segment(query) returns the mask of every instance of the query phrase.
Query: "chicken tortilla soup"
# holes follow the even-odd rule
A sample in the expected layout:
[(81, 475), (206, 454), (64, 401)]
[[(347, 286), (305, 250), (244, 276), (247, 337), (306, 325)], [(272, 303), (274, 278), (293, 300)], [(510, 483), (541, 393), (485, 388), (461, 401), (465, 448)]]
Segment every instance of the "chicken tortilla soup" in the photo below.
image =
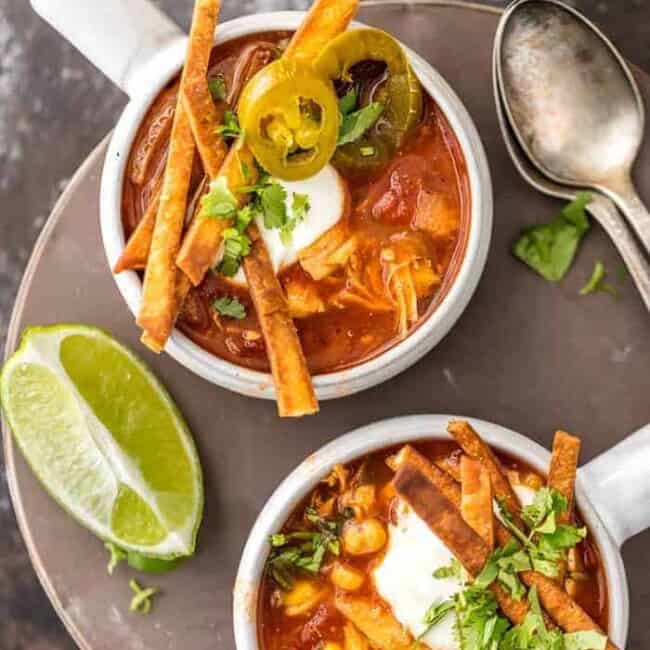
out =
[(448, 428), (453, 440), (430, 440), (376, 452), (345, 465), (339, 465), (300, 503), (282, 529), (272, 535), (256, 609), (259, 650), (535, 650), (615, 649), (607, 637), (608, 613), (606, 580), (598, 549), (573, 502), (580, 440), (563, 432), (557, 432), (548, 477), (512, 457), (493, 452), (466, 421), (451, 421)]
[[(281, 363), (292, 347), (266, 316), (277, 311), (273, 301), (286, 302), (310, 374), (333, 372), (366, 361), (410, 334), (444, 297), (461, 263), (469, 224), (469, 184), (462, 151), (444, 115), (417, 81), (399, 44), (389, 35), (373, 28), (343, 32), (323, 49), (310, 66), (299, 64), (300, 39), (282, 31), (236, 39), (211, 49), (207, 75), (208, 96), (194, 116), (191, 82), (184, 102), (198, 146), (192, 156), (183, 240), (178, 255), (177, 313), (168, 319), (205, 350), (247, 368), (268, 372), (277, 357)], [(130, 155), (123, 190), (123, 226), (130, 239), (115, 271), (145, 268), (155, 215), (164, 199), (163, 185), (174, 132), (179, 90), (189, 77), (186, 64), (185, 76), (165, 88), (144, 118)], [(256, 246), (261, 239), (283, 294), (264, 301), (264, 282), (255, 266)], [(200, 136), (203, 117), (217, 111), (218, 127)], [(143, 340), (155, 349), (164, 343), (149, 332)], [(225, 173), (220, 159), (238, 158)]]

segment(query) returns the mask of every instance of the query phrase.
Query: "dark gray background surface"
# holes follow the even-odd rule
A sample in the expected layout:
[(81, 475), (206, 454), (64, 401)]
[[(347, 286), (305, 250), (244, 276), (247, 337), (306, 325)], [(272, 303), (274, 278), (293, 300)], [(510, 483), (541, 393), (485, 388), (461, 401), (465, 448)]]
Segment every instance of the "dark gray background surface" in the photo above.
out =
[[(26, 1), (0, 0), (0, 271), (0, 355), (17, 288), (32, 247), (54, 203), (79, 164), (110, 129), (125, 103), (125, 97), (35, 16)], [(53, 611), (35, 577), (16, 525), (7, 493), (4, 473), (0, 464), (0, 650), (60, 650), (74, 647)], [(650, 71), (650, 7), (642, 0), (584, 0), (574, 3), (603, 27), (630, 60)], [(647, 619), (650, 590), (647, 584), (648, 571), (635, 562), (638, 569), (631, 577), (634, 615), (629, 648), (639, 650), (650, 647)], [(224, 0), (224, 19), (263, 10), (305, 7), (304, 0)], [(191, 0), (163, 0), (158, 3), (184, 27), (188, 27)], [(617, 375), (611, 404), (594, 403), (594, 413), (601, 409), (616, 409), (616, 392), (639, 391), (640, 386), (624, 386), (624, 375)], [(612, 363), (622, 362), (635, 351), (623, 340), (609, 351)], [(640, 559), (647, 536), (632, 541), (625, 551), (626, 558)], [(495, 371), (495, 382), (501, 373), (517, 369), (512, 360)], [(511, 405), (512, 421), (503, 423), (514, 427), (520, 417), (517, 404)], [(548, 367), (540, 380), (561, 381)], [(506, 240), (496, 237), (495, 244), (504, 248), (496, 253), (507, 255)], [(472, 331), (465, 322), (457, 336), (472, 336)], [(383, 408), (365, 418), (371, 420), (388, 414)], [(522, 382), (527, 380), (529, 369), (521, 366)], [(494, 180), (498, 188), (500, 169), (493, 169)], [(634, 301), (626, 297), (619, 309)], [(484, 291), (477, 300), (489, 300)], [(586, 270), (593, 259), (582, 262)], [(585, 397), (576, 389), (576, 400)], [(506, 3), (492, 2), (491, 6), (502, 6)], [(545, 315), (531, 313), (531, 317), (541, 318)], [(505, 319), (509, 305), (504, 301)], [(66, 544), (61, 538), (52, 544)], [(613, 308), (604, 301), (603, 309)], [(398, 411), (408, 412), (407, 406)], [(531, 287), (538, 281), (533, 277)]]

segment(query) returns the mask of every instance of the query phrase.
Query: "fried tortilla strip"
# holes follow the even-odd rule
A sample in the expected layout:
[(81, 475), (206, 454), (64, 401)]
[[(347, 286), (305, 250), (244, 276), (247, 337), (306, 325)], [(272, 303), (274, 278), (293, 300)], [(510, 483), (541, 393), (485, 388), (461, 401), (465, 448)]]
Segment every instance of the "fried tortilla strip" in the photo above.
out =
[(161, 351), (173, 328), (178, 311), (176, 283), (178, 273), (176, 263), (185, 217), (194, 156), (196, 149), (189, 116), (180, 98), (184, 95), (186, 83), (199, 77), (206, 78), (219, 6), (219, 0), (197, 0), (194, 11), (185, 64), (181, 80), (179, 97), (173, 123), (168, 157), (162, 187), (159, 209), (154, 228), (144, 282), (142, 303), (137, 323), (144, 329), (143, 342), (157, 352)]
[(338, 611), (360, 631), (369, 640), (371, 647), (380, 650), (410, 650), (413, 644), (413, 639), (409, 632), (396, 620), (392, 614), (383, 604), (377, 603), (364, 596), (355, 596), (342, 592), (337, 592), (335, 599), (335, 605)]
[(331, 40), (344, 31), (357, 13), (359, 5), (359, 0), (316, 0), (292, 39), (284, 55), (303, 62), (310, 63), (318, 56)]
[[(443, 541), (468, 572), (475, 577), (480, 573), (492, 550), (485, 543), (464, 520), (460, 511), (462, 499), (461, 489), (451, 476), (432, 464), (408, 444), (395, 456), (391, 459), (391, 466), (398, 471), (392, 484), (402, 497)], [(490, 588), (504, 614), (515, 624), (522, 623), (528, 611), (528, 605), (526, 600), (517, 601), (510, 597), (499, 584), (493, 583)], [(409, 490), (412, 495), (419, 491), (420, 495), (419, 500), (426, 504), (431, 497), (444, 505), (443, 513), (451, 513), (451, 519), (442, 522), (435, 527), (414, 505), (409, 498)], [(451, 546), (457, 543), (452, 539), (445, 540), (440, 533), (459, 522), (467, 538), (472, 540), (469, 548), (463, 545)], [(408, 477), (419, 475), (419, 487), (415, 490), (411, 487), (404, 487), (402, 494), (396, 484), (399, 476), (403, 472), (402, 481), (406, 475), (407, 482), (403, 485), (408, 485)], [(478, 556), (473, 556), (472, 552), (478, 552)]]
[(221, 0), (197, 0), (194, 19), (197, 26), (193, 33), (188, 54), (188, 60), (192, 60), (196, 63), (185, 72), (181, 92), (183, 102), (188, 115), (198, 150), (206, 172), (210, 178), (215, 178), (218, 174), (227, 152), (227, 147), (218, 130), (219, 125), (223, 123), (225, 107), (222, 101), (216, 107), (211, 95), (206, 78), (220, 8)]
[(447, 474), (448, 474), (458, 483), (462, 482), (461, 481), (460, 465), (454, 461), (450, 460), (446, 457), (441, 457), (443, 458), (435, 459), (433, 462), (437, 467)]
[[(555, 435), (548, 479), (548, 486), (560, 492), (565, 498), (567, 502), (567, 509), (558, 516), (558, 524), (569, 524), (573, 519), (576, 477), (581, 443), (579, 439), (563, 431), (557, 431)], [(560, 562), (558, 582), (564, 582), (568, 565), (577, 566), (581, 554), (575, 549), (570, 549), (568, 557), (569, 562), (564, 561)]]
[(480, 462), (465, 455), (461, 458), (461, 512), (464, 519), (481, 537), (490, 550), (494, 548), (494, 523), (492, 491), (489, 474)]
[(283, 417), (297, 417), (318, 412), (319, 408), (306, 362), (284, 292), (274, 272), (268, 252), (256, 226), (252, 225), (248, 231), (252, 240), (251, 253), (244, 258), (244, 268), (251, 295), (267, 346), (267, 352), (276, 389), (279, 415)]
[(464, 519), (457, 505), (448, 499), (436, 483), (435, 477), (440, 471), (439, 479), (443, 476), (439, 469), (431, 465), (425, 471), (420, 463), (406, 462), (399, 469), (393, 479), (393, 485), (397, 493), (447, 546), (471, 575), (476, 576), (481, 572), (490, 554), (490, 549), (483, 540)]
[[(568, 633), (583, 631), (595, 631), (605, 636), (606, 634), (591, 618), (566, 592), (556, 581), (541, 574), (530, 571), (519, 574), (528, 587), (536, 587), (541, 605), (548, 614), (558, 625), (561, 629)], [(617, 646), (608, 640), (606, 650), (618, 650)]]
[[(224, 230), (231, 226), (230, 219), (204, 218), (198, 215), (190, 225), (186, 233), (176, 260), (177, 266), (191, 279), (193, 286), (199, 286), (207, 270), (213, 267), (221, 243)], [(256, 182), (257, 178), (255, 161), (252, 154), (242, 141), (238, 141), (231, 149), (226, 157), (218, 175), (224, 177), (230, 190), (234, 193), (242, 207), (248, 199), (248, 194), (237, 194), (237, 188)], [(243, 169), (248, 169), (248, 176), (244, 178)]]
[(449, 475), (431, 463), (411, 445), (405, 445), (400, 451), (389, 460), (389, 465), (396, 473), (404, 466), (410, 465), (416, 468), (425, 475), (436, 488), (459, 510), (461, 506), (461, 492), (458, 483)]
[(177, 271), (175, 263), (184, 222), (195, 147), (188, 118), (180, 104), (176, 112), (172, 129), (169, 157), (164, 177), (158, 213), (155, 223), (144, 281), (142, 301), (137, 323), (144, 331), (143, 342), (155, 352), (161, 352), (173, 328), (176, 312), (176, 285)]
[(488, 472), (495, 497), (503, 502), (507, 509), (513, 516), (517, 524), (524, 529), (520, 518), (521, 504), (508, 479), (499, 461), (491, 449), (480, 437), (467, 421), (451, 420), (448, 426), (448, 431), (467, 455), (481, 462)]
[[(519, 574), (524, 583), (529, 587), (537, 587), (540, 602), (548, 615), (564, 632), (588, 631), (596, 631), (604, 635), (605, 633), (597, 624), (569, 595), (562, 586), (552, 579), (531, 570)], [(496, 498), (505, 502), (514, 520), (521, 525), (521, 506), (498, 459), (469, 423), (462, 421), (451, 421), (448, 430), (467, 454), (483, 463), (489, 473)], [(503, 546), (510, 540), (510, 534), (502, 525), (498, 525), (496, 530), (499, 544)], [(606, 650), (618, 650), (609, 640)]]
[(558, 491), (567, 499), (568, 509), (559, 516), (558, 523), (567, 524), (572, 520), (574, 506), (576, 477), (581, 445), (580, 439), (562, 431), (558, 431), (555, 435), (548, 479), (548, 486)]
[(120, 273), (126, 270), (144, 269), (146, 267), (148, 258), (157, 215), (160, 203), (161, 188), (160, 186), (155, 189), (149, 204), (136, 228), (131, 235), (120, 257), (116, 263), (113, 270), (115, 274)]

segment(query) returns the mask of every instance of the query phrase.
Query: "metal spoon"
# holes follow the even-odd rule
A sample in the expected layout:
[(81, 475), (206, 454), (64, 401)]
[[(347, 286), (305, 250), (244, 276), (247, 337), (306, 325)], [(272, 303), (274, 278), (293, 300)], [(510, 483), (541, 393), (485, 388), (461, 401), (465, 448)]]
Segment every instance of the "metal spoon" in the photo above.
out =
[[(587, 209), (607, 233), (618, 250), (631, 275), (648, 310), (650, 311), (650, 266), (625, 222), (612, 201), (599, 193), (594, 193), (592, 201), (588, 204)], [(515, 166), (524, 180), (544, 194), (554, 197), (573, 201), (580, 190), (551, 181), (540, 173), (531, 163), (517, 142), (508, 122), (495, 75), (494, 90), (497, 116), (506, 147)], [(494, 59), (494, 66), (496, 74), (496, 60), (498, 53), (495, 48)]]
[(646, 248), (650, 252), (650, 214), (639, 197), (631, 177), (631, 170), (643, 137), (645, 113), (640, 93), (628, 66), (610, 41), (590, 22), (574, 9), (557, 0), (519, 0), (509, 7), (500, 24), (496, 39), (496, 75), (505, 109), (516, 138), (532, 162), (545, 175), (560, 184), (596, 189), (609, 196), (625, 215)]

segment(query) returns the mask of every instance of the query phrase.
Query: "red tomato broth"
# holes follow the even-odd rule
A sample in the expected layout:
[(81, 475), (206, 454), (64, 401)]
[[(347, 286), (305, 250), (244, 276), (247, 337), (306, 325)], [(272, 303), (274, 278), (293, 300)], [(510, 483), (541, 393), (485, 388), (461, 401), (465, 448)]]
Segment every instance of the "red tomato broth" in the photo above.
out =
[[(351, 199), (349, 218), (350, 230), (363, 244), (358, 257), (366, 259), (388, 242), (400, 237), (412, 238), (426, 252), (440, 281), (417, 300), (419, 319), (409, 326), (409, 335), (428, 318), (446, 295), (458, 272), (464, 255), (469, 229), (470, 195), (466, 165), (460, 146), (443, 114), (431, 98), (425, 95), (422, 120), (384, 168), (374, 173), (344, 176)], [(201, 285), (191, 290), (177, 322), (179, 329), (202, 348), (230, 362), (255, 370), (269, 372), (269, 365), (259, 324), (247, 290), (233, 285), (226, 277), (208, 273)], [(400, 341), (395, 312), (347, 305), (342, 309), (328, 305), (326, 311), (294, 319), (310, 371), (316, 375), (351, 367), (375, 357)], [(132, 176), (150, 133), (163, 131), (159, 125), (162, 116), (169, 117), (179, 87), (175, 80), (159, 96), (144, 119), (131, 153), (123, 192), (122, 217), (126, 235), (130, 235), (143, 215), (164, 169), (169, 137), (161, 138), (144, 182), (140, 184), (133, 182)], [(256, 47), (263, 52), (288, 39), (288, 32), (275, 32), (244, 37), (216, 47), (213, 52), (209, 78), (223, 74), (228, 88), (239, 77)], [(447, 213), (452, 215), (452, 227), (439, 237), (414, 228), (413, 222), (419, 196), (423, 192), (446, 202)], [(308, 288), (326, 303), (347, 285), (343, 268), (321, 281), (314, 281), (298, 262), (280, 272), (279, 278), (284, 287), (293, 282)], [(247, 316), (242, 320), (216, 318), (211, 305), (215, 299), (226, 295), (237, 297), (246, 308)], [(201, 162), (197, 154), (190, 197), (196, 191), (203, 174)]]
[[(382, 561), (386, 547), (377, 553), (365, 556), (348, 556), (342, 547), (340, 558), (327, 557), (316, 582), (327, 589), (327, 595), (317, 607), (303, 616), (286, 617), (279, 596), (281, 590), (269, 573), (265, 572), (258, 595), (257, 620), (259, 650), (318, 650), (324, 641), (343, 643), (343, 629), (348, 619), (335, 608), (334, 599), (337, 588), (330, 583), (328, 573), (334, 560), (339, 559), (364, 573), (366, 579), (363, 586), (353, 594), (366, 597), (379, 609), (390, 611), (390, 607), (376, 591), (371, 577), (375, 566)], [(578, 584), (580, 588), (574, 599), (604, 630), (608, 629), (609, 612), (606, 578), (599, 551), (593, 536), (588, 532), (587, 538), (576, 547), (584, 563), (588, 579)], [(364, 480), (376, 486), (379, 508), (371, 514), (387, 526), (392, 519), (395, 500), (388, 487), (394, 475), (385, 460), (397, 452), (403, 445), (382, 449), (345, 465), (352, 477), (363, 465)], [(429, 460), (445, 462), (458, 469), (462, 452), (455, 442), (444, 440), (428, 440), (410, 444)], [(539, 487), (545, 483), (545, 477), (518, 459), (503, 453), (497, 453), (506, 471), (517, 472), (522, 484)], [(304, 530), (307, 526), (303, 514), (316, 492), (322, 489), (321, 483), (293, 511), (281, 532)], [(580, 513), (576, 510), (574, 517), (576, 526), (583, 526)], [(422, 615), (431, 603), (422, 603)]]

